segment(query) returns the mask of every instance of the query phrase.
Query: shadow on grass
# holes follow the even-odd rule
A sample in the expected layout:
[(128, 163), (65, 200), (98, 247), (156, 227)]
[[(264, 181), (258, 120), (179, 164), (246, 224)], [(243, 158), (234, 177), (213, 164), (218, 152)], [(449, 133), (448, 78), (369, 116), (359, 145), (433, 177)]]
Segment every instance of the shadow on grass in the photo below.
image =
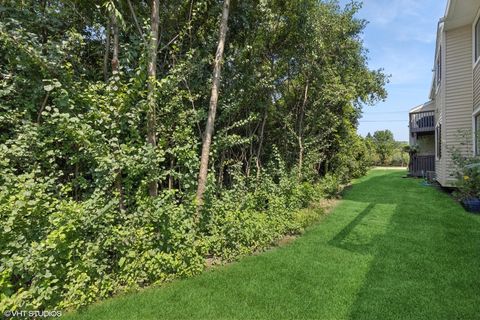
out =
[(421, 181), (401, 178), (405, 172), (376, 170), (355, 182), (353, 188), (345, 192), (343, 202), (320, 224), (312, 228), (290, 245), (256, 256), (248, 257), (237, 263), (206, 272), (194, 278), (147, 290), (138, 294), (112, 299), (91, 308), (84, 314), (79, 314), (76, 319), (230, 319), (476, 319), (480, 314), (480, 218), (470, 216), (448, 196), (433, 188), (419, 186)]
[(366, 244), (352, 243), (352, 241), (349, 241), (349, 238), (354, 231), (371, 212), (375, 206), (374, 204), (370, 204), (359, 214), (343, 229), (332, 239), (328, 243), (328, 244), (336, 247), (354, 252), (362, 253), (366, 254), (371, 252), (371, 243)]
[(352, 232), (355, 227), (359, 225), (364, 218), (371, 212), (375, 205), (371, 203), (361, 212), (344, 228), (331, 240), (331, 244), (336, 244), (340, 243), (347, 238), (350, 233)]
[[(366, 209), (332, 239), (329, 244), (363, 253), (373, 254), (373, 258), (364, 281), (350, 310), (350, 319), (478, 319), (480, 311), (480, 233), (478, 229), (480, 217), (470, 215), (447, 195), (436, 189), (420, 186), (417, 180), (402, 179), (400, 172), (372, 175), (356, 183), (353, 189), (345, 194), (344, 200), (369, 203)], [(388, 222), (383, 233), (379, 232), (363, 246), (353, 245), (345, 242), (364, 221), (368, 219), (377, 206), (390, 203), (392, 209), (391, 216), (382, 220)], [(382, 214), (389, 214), (388, 210), (384, 210)]]

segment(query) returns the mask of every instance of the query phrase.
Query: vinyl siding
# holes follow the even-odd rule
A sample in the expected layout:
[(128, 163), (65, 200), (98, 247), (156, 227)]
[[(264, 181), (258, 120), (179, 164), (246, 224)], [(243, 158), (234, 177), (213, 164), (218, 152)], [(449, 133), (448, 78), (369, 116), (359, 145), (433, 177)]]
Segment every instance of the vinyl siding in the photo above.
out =
[[(440, 159), (436, 158), (436, 164), (435, 164), (437, 180), (438, 180), (440, 184), (444, 185), (445, 169), (445, 140), (444, 135), (445, 137), (444, 112), (445, 114), (444, 107), (444, 86), (442, 85), (438, 90), (435, 97), (437, 109), (436, 112), (437, 125), (442, 125), (442, 135), (441, 139), (442, 143), (442, 156)], [(435, 145), (435, 152), (437, 150)]]
[[(435, 104), (436, 106), (435, 119), (437, 119), (437, 123), (436, 127), (441, 124), (442, 128), (445, 128), (444, 119), (445, 112), (444, 95), (444, 83), (442, 83), (437, 92), (435, 96)], [(445, 153), (442, 149), (442, 155), (443, 155), (440, 159), (436, 158), (435, 165), (435, 170), (437, 177), (438, 182), (443, 185), (444, 181), (443, 177), (445, 176), (445, 163), (444, 158)], [(445, 130), (442, 130), (442, 136), (441, 140), (445, 142), (444, 134)], [(437, 151), (436, 141), (435, 142), (435, 155)], [(435, 135), (435, 141), (437, 138)], [(444, 145), (445, 143), (441, 144)], [(444, 82), (444, 80), (441, 81)], [(435, 131), (436, 133), (436, 128)]]
[(440, 184), (444, 185), (446, 173), (445, 150), (445, 102), (445, 63), (446, 58), (445, 55), (445, 51), (444, 34), (440, 32), (439, 36), (440, 36), (439, 42), (443, 50), (442, 55), (442, 74), (442, 81), (436, 92), (435, 97), (436, 113), (437, 125), (441, 125), (442, 129), (442, 136), (439, 138), (442, 142), (442, 156), (440, 159), (436, 158), (436, 173), (437, 179)]
[(480, 107), (480, 63), (477, 63), (473, 72), (473, 90), (474, 108), (476, 108)]
[(451, 157), (451, 148), (456, 148), (466, 155), (471, 155), (472, 151), (471, 140), (473, 99), (473, 81), (472, 58), (472, 39), (471, 26), (464, 27), (445, 32), (446, 43), (445, 48), (445, 89), (444, 114), (443, 118), (444, 122), (442, 130), (444, 142), (443, 159), (440, 181), (444, 186), (454, 186), (454, 181), (452, 174), (456, 171)]
[[(444, 118), (443, 113), (440, 109), (441, 115), (438, 122), (442, 127), (441, 133), (442, 133), (441, 139), (442, 143), (442, 156), (440, 159), (436, 159), (436, 173), (438, 182), (442, 185), (446, 183), (445, 179), (446, 175), (446, 166), (445, 155), (446, 157), (445, 150), (446, 150), (445, 145), (445, 122)], [(439, 99), (443, 100), (443, 92), (441, 92), (438, 96)], [(442, 104), (440, 108), (444, 106)]]

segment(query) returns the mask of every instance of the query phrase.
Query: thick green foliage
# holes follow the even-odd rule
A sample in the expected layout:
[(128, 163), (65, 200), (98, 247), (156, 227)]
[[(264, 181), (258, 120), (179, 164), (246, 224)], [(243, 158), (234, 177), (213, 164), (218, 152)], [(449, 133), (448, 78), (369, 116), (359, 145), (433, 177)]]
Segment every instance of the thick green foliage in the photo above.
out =
[(87, 304), (125, 288), (134, 288), (196, 274), (204, 269), (204, 256), (211, 256), (228, 261), (271, 245), (284, 235), (301, 232), (314, 218), (302, 216), (299, 210), (320, 197), (339, 190), (338, 181), (331, 177), (316, 186), (307, 183), (297, 184), (295, 178), (283, 177), (278, 184), (268, 177), (254, 191), (240, 181), (232, 188), (208, 197), (205, 219), (200, 239), (196, 233), (192, 219), (195, 208), (178, 202), (178, 195), (167, 191), (156, 199), (145, 198), (140, 201), (137, 210), (128, 214), (118, 212), (115, 201), (105, 202), (106, 195), (93, 197), (83, 202), (55, 200), (53, 181), (36, 178), (34, 173), (18, 177), (14, 185), (4, 184), (0, 193), (2, 227), (1, 240), (1, 310), (56, 307), (71, 308)]
[(457, 133), (459, 139), (463, 140), (460, 147), (455, 147), (448, 150), (453, 161), (454, 167), (454, 171), (451, 175), (451, 179), (456, 181), (457, 190), (455, 190), (454, 195), (460, 201), (480, 198), (480, 168), (479, 164), (480, 156), (472, 156), (464, 150), (472, 150), (471, 132), (467, 130), (468, 131), (461, 131)]
[(369, 160), (371, 164), (379, 166), (399, 166), (404, 167), (408, 165), (409, 157), (409, 153), (416, 149), (416, 147), (408, 148), (408, 142), (400, 142), (394, 140), (393, 133), (389, 130), (384, 130), (382, 131), (376, 131), (373, 136), (369, 133), (365, 139), (365, 142), (369, 150)]
[(70, 201), (57, 201), (49, 191), (55, 187), (50, 182), (28, 175), (16, 181), (16, 187), (2, 188), (0, 196), (2, 224), (1, 248), (1, 310), (55, 307), (65, 308), (77, 307), (107, 296), (122, 288), (132, 288), (171, 279), (178, 276), (189, 276), (203, 270), (202, 250), (193, 232), (192, 208), (187, 208), (175, 201), (175, 195), (168, 192), (153, 200), (146, 198), (136, 211), (127, 215), (118, 212), (115, 201), (105, 202), (103, 197), (94, 197), (81, 203)]
[[(1, 1), (0, 8), (0, 311), (14, 309), (76, 308), (121, 291), (193, 275), (202, 271), (206, 256), (230, 260), (271, 245), (284, 235), (299, 232), (317, 217), (303, 215), (301, 209), (322, 197), (335, 196), (343, 184), (365, 173), (370, 164), (367, 142), (356, 134), (356, 129), (363, 105), (385, 98), (383, 72), (369, 70), (360, 36), (365, 22), (354, 17), (360, 5), (353, 3), (343, 9), (334, 1), (232, 1), (223, 77), (212, 151), (208, 191), (200, 225), (194, 223), (195, 209), (194, 196), (199, 165), (199, 152), (209, 99), (212, 60), (218, 35), (219, 1), (161, 1), (160, 30), (155, 100), (157, 146), (147, 144), (147, 50), (150, 1), (132, 1), (135, 17), (125, 1), (107, 0), (94, 7), (91, 1)], [(112, 42), (107, 46), (112, 13), (118, 18), (120, 70), (111, 70)], [(160, 195), (154, 199), (147, 196), (148, 184), (158, 181)]]
[(262, 175), (262, 181), (257, 185), (250, 187), (243, 181), (236, 181), (234, 188), (221, 191), (215, 195), (209, 195), (205, 208), (204, 225), (204, 233), (209, 255), (226, 260), (231, 260), (241, 255), (247, 254), (271, 245), (287, 234), (295, 234), (302, 231), (306, 225), (302, 222), (301, 209), (323, 196), (322, 184), (314, 185), (308, 183), (298, 184), (296, 178), (287, 176), (281, 177), (279, 182), (275, 183), (271, 177)]

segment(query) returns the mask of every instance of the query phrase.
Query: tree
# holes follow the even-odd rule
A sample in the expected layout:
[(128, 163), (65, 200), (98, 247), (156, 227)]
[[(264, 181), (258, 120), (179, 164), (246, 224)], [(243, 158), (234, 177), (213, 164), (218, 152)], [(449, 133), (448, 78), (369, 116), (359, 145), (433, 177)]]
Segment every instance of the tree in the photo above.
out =
[[(148, 68), (148, 94), (147, 101), (148, 105), (147, 120), (147, 141), (154, 150), (157, 146), (156, 133), (156, 97), (157, 67), (158, 34), (159, 32), (159, 0), (152, 0), (151, 11), (151, 23), (150, 40), (148, 56), (149, 57)], [(149, 184), (149, 192), (150, 196), (157, 196), (158, 192), (158, 181), (151, 181)]]
[(393, 134), (390, 130), (384, 130), (382, 131), (376, 131), (373, 136), (373, 141), (381, 163), (383, 165), (388, 165), (388, 160), (392, 157), (395, 150), (396, 145)]
[(230, 6), (230, 0), (224, 0), (222, 16), (220, 26), (220, 31), (218, 45), (214, 63), (213, 79), (211, 91), (210, 105), (209, 109), (207, 122), (203, 139), (202, 150), (200, 161), (200, 168), (198, 178), (198, 184), (196, 200), (197, 202), (197, 220), (198, 220), (199, 211), (203, 203), (203, 199), (206, 187), (207, 180), (210, 149), (214, 130), (214, 126), (218, 101), (222, 65), (227, 31)]
[[(363, 107), (386, 98), (385, 84), (387, 79), (381, 70), (370, 70), (360, 35), (366, 23), (355, 16), (361, 6), (355, 0), (342, 8), (336, 0), (259, 1), (201, 0), (102, 0), (99, 7), (86, 0), (3, 1), (0, 10), (0, 204), (0, 251), (1, 277), (5, 288), (0, 308), (74, 308), (108, 296), (125, 285), (147, 285), (179, 274), (190, 275), (203, 269), (204, 254), (231, 258), (281, 236), (298, 223), (290, 213), (307, 205), (315, 182), (330, 184), (332, 190), (365, 172), (371, 164), (370, 139), (362, 139), (356, 132)], [(207, 173), (216, 178), (206, 190)], [(204, 223), (192, 224), (192, 217)], [(259, 230), (253, 240), (251, 230)]]

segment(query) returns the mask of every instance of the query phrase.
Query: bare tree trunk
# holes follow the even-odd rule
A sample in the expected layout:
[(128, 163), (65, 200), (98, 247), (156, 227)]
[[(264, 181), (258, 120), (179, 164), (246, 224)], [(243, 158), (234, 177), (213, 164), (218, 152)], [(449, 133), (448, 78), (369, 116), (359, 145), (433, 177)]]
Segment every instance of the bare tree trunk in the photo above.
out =
[(299, 129), (298, 136), (299, 150), (298, 171), (298, 176), (300, 179), (302, 175), (303, 165), (304, 150), (303, 137), (303, 125), (305, 110), (306, 105), (308, 98), (308, 94), (309, 84), (307, 80), (307, 83), (305, 87), (304, 95), (304, 99), (300, 110)]
[[(246, 153), (248, 152), (248, 156), (247, 154), (245, 155), (246, 171), (246, 175), (247, 179), (249, 179), (251, 170), (251, 166), (253, 157), (253, 138), (252, 141), (250, 143), (249, 150), (244, 152)], [(253, 134), (250, 130), (249, 136), (251, 137)]]
[(250, 142), (248, 148), (242, 148), (242, 149), (245, 154), (245, 160), (242, 162), (245, 163), (245, 175), (247, 179), (248, 180), (249, 180), (251, 169), (251, 165), (253, 157), (253, 142), (252, 135), (255, 133), (251, 129), (249, 125), (248, 127), (247, 134), (250, 138)]
[(106, 39), (104, 57), (103, 67), (104, 81), (107, 82), (108, 80), (108, 64), (110, 52), (110, 43), (111, 35), (112, 23), (110, 18), (108, 24), (105, 34), (106, 32)]
[(171, 190), (173, 189), (174, 185), (174, 178), (173, 173), (175, 166), (175, 161), (173, 157), (170, 161), (170, 172), (168, 180), (168, 189)]
[[(113, 41), (113, 51), (111, 63), (112, 73), (118, 72), (119, 67), (119, 53), (120, 49), (119, 36), (119, 29), (118, 24), (117, 17), (113, 11), (111, 14), (111, 26)], [(124, 196), (123, 188), (122, 169), (118, 169), (116, 173), (115, 184), (114, 182), (115, 187), (119, 195), (119, 207), (120, 211), (126, 211)], [(108, 46), (110, 39), (107, 37)], [(105, 80), (108, 81), (108, 75)]]
[(143, 32), (140, 26), (134, 9), (132, 4), (130, 0), (127, 0), (128, 5), (133, 18), (138, 31), (143, 40), (145, 40), (143, 33)]
[(41, 106), (37, 116), (37, 124), (40, 124), (41, 122), (41, 120), (42, 114), (47, 104), (49, 98), (50, 92), (47, 92), (44, 98)]
[[(158, 36), (159, 34), (159, 0), (152, 0), (151, 23), (151, 29), (149, 53), (148, 74), (148, 98), (147, 96), (148, 103), (147, 126), (147, 141), (154, 149), (157, 145), (156, 136), (156, 95), (155, 97), (157, 62)], [(153, 197), (158, 195), (158, 181), (151, 181), (149, 184), (149, 195)]]
[[(103, 69), (105, 83), (108, 81), (108, 60), (109, 56), (111, 36), (113, 39), (113, 51), (111, 63), (111, 69), (112, 73), (118, 72), (119, 66), (119, 53), (120, 49), (119, 36), (119, 30), (117, 18), (114, 12), (110, 12), (110, 20), (106, 32), (106, 41), (104, 57), (104, 64)], [(123, 187), (122, 169), (121, 168), (116, 171), (116, 175), (114, 183), (114, 187), (117, 191), (119, 195), (119, 208), (121, 212), (126, 210)]]
[(222, 63), (228, 25), (228, 21), (230, 5), (230, 0), (224, 0), (222, 18), (220, 28), (220, 32), (217, 50), (214, 65), (213, 79), (208, 117), (205, 131), (203, 141), (198, 182), (197, 194), (196, 198), (197, 204), (196, 220), (199, 221), (200, 217), (200, 211), (203, 204), (203, 199), (207, 181), (209, 156), (211, 143), (214, 130), (214, 125), (218, 100)]
[(114, 12), (111, 15), (112, 28), (113, 44), (113, 54), (111, 62), (112, 68), (112, 72), (114, 72), (118, 71), (119, 67), (119, 31), (117, 18)]
[(263, 145), (265, 127), (267, 119), (268, 113), (267, 109), (266, 107), (264, 114), (261, 126), (260, 132), (259, 143), (256, 156), (256, 162), (257, 172), (256, 176), (257, 180), (260, 178), (261, 168), (261, 163), (260, 159), (262, 151)]
[[(48, 30), (45, 24), (47, 20), (46, 15), (46, 11), (48, 4), (47, 0), (43, 0), (41, 1), (42, 15), (43, 23), (41, 32), (42, 34), (42, 44), (46, 44), (48, 40)], [(44, 54), (45, 52), (45, 48), (44, 46), (42, 50)]]

